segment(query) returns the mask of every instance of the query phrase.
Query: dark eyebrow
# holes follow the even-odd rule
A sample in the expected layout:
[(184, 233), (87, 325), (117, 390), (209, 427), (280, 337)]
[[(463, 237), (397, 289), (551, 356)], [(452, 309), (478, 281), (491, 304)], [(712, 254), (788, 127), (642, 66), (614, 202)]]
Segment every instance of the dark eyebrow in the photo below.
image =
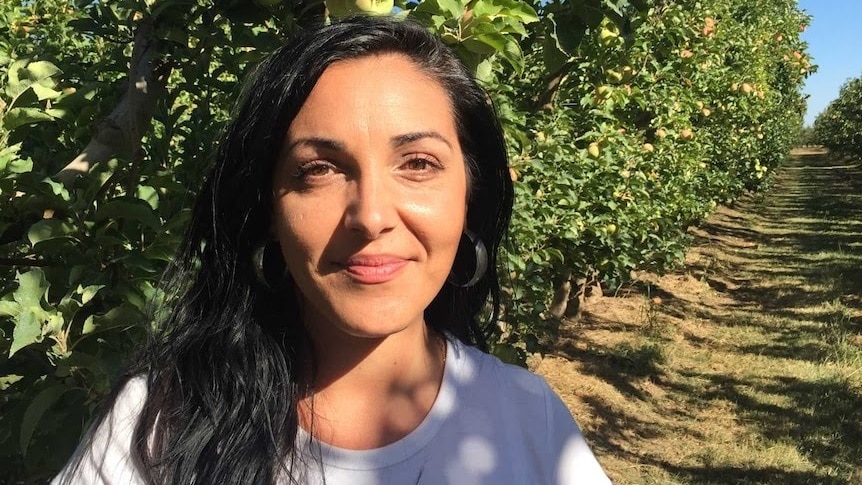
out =
[(425, 131), (421, 132), (416, 132), (408, 133), (392, 137), (390, 142), (392, 146), (396, 148), (422, 139), (427, 138), (436, 139), (443, 142), (451, 149), (453, 148), (451, 143), (442, 135), (435, 131)]
[(345, 145), (338, 141), (321, 137), (305, 137), (297, 140), (290, 144), (287, 149), (288, 153), (298, 146), (307, 146), (315, 148), (332, 150), (335, 151), (345, 151)]

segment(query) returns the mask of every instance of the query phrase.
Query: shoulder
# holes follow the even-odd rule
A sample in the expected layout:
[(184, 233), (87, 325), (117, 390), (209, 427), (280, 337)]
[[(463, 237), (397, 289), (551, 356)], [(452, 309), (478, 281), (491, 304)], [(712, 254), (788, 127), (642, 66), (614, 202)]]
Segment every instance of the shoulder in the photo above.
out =
[(137, 376), (128, 380), (120, 389), (110, 408), (101, 420), (94, 424), (95, 428), (89, 432), (68, 464), (54, 480), (51, 484), (134, 484), (143, 483), (137, 463), (132, 454), (134, 432), (147, 396), (147, 385), (145, 377)]
[[(459, 367), (457, 374), (461, 374), (462, 380), (472, 381), (473, 385), (483, 388), (494, 389), (492, 394), (498, 397), (505, 397), (517, 403), (527, 403), (538, 405), (539, 411), (545, 411), (544, 406), (546, 402), (554, 399), (560, 400), (544, 379), (524, 368), (502, 362), (499, 358), (475, 348), (456, 341), (452, 343), (454, 356)], [(529, 408), (534, 409), (535, 405)]]
[(515, 442), (524, 448), (522, 452), (536, 461), (534, 473), (543, 476), (545, 483), (567, 484), (610, 484), (609, 480), (596, 459), (577, 424), (565, 404), (544, 379), (526, 369), (505, 363), (494, 356), (457, 342), (453, 344), (456, 358), (463, 367), (471, 368), (473, 372), (461, 372), (469, 378), (471, 390), (465, 393), (471, 406), (478, 406), (486, 412), (492, 414), (498, 428), (503, 424), (506, 435), (503, 440), (509, 443)]
[(110, 409), (102, 422), (95, 432), (94, 437), (103, 440), (112, 439), (130, 439), (141, 413), (148, 394), (146, 377), (142, 376), (135, 376), (128, 380), (120, 389)]

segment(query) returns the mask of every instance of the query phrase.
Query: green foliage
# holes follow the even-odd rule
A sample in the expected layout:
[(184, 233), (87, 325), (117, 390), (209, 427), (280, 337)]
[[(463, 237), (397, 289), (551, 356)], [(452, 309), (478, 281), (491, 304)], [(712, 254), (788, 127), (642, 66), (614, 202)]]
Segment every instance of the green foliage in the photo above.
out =
[[(759, 188), (788, 151), (799, 128), (804, 107), (800, 91), (801, 82), (811, 68), (798, 33), (808, 20), (788, 1), (728, 1), (647, 3), (588, 2), (595, 7), (580, 11), (568, 2), (552, 2), (537, 7), (544, 28), (533, 31), (525, 43), (528, 69), (522, 74), (508, 71), (502, 65), (490, 87), (496, 95), (510, 140), (513, 175), (518, 178), (516, 209), (508, 255), (510, 283), (506, 341), (526, 351), (535, 351), (540, 337), (552, 337), (555, 323), (549, 312), (550, 295), (562, 282), (581, 283), (580, 291), (597, 280), (614, 287), (634, 269), (662, 270), (681, 261), (687, 241), (687, 227), (703, 219), (718, 203), (731, 201), (744, 191)], [(564, 33), (559, 21), (577, 15)], [(581, 26), (580, 34), (572, 35), (572, 25)]]
[(832, 101), (824, 111), (816, 119), (814, 125), (814, 137), (818, 143), (839, 154), (862, 158), (862, 77), (849, 80), (842, 86), (838, 98)]
[[(326, 5), (319, 1), (164, 0), (88, 2), (30, 0), (0, 5), (0, 113), (0, 369), (0, 461), (10, 469), (9, 480), (45, 480), (67, 459), (95, 406), (141, 342), (150, 323), (149, 310), (165, 302), (157, 279), (176, 249), (210, 155), (239, 90), (237, 77), (302, 28), (326, 21)], [(403, 15), (425, 22), (472, 67), (496, 103), (504, 125), (518, 200), (501, 270), (507, 298), (495, 353), (516, 363), (554, 333), (556, 321), (548, 312), (554, 288), (569, 281), (619, 283), (634, 269), (661, 270), (681, 260), (688, 228), (716, 206), (760, 185), (786, 154), (802, 120), (801, 82), (811, 68), (798, 32), (806, 22), (792, 0), (722, 0), (669, 2), (622, 0), (527, 2), (516, 0), (426, 0), (396, 3)], [(140, 94), (127, 79), (142, 54), (132, 46), (149, 31), (152, 35), (149, 84), (153, 102), (145, 105), (136, 136), (106, 141), (98, 135), (117, 106)], [(68, 182), (56, 175), (64, 166), (101, 151), (109, 154), (88, 166), (84, 175)]]

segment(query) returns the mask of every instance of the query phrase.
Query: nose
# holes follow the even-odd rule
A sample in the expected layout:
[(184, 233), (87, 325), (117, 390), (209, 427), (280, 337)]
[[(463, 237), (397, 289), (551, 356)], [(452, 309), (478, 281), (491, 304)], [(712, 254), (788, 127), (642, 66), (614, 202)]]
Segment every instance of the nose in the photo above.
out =
[(359, 233), (368, 240), (373, 240), (392, 230), (397, 223), (396, 198), (393, 194), (391, 189), (387, 187), (386, 178), (383, 174), (363, 174), (354, 182), (345, 214), (345, 227), (351, 231)]

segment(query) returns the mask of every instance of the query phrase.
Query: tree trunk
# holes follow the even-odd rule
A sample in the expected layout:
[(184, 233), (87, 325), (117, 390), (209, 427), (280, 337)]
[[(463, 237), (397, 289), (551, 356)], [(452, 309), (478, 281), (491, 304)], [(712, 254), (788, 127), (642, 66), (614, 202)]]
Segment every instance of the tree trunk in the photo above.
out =
[(135, 159), (141, 157), (141, 139), (149, 128), (157, 101), (164, 92), (168, 75), (171, 69), (169, 65), (160, 59), (159, 42), (154, 35), (154, 25), (150, 19), (141, 22), (136, 33), (125, 93), (113, 111), (97, 125), (95, 133), (85, 149), (53, 177), (69, 188), (76, 177), (87, 174), (94, 164), (107, 161), (116, 156), (121, 155)]
[(566, 270), (563, 275), (563, 279), (562, 280), (555, 290), (554, 296), (551, 304), (549, 308), (549, 312), (553, 317), (558, 319), (563, 318), (566, 314), (572, 288), (571, 275), (572, 277), (571, 270)]

